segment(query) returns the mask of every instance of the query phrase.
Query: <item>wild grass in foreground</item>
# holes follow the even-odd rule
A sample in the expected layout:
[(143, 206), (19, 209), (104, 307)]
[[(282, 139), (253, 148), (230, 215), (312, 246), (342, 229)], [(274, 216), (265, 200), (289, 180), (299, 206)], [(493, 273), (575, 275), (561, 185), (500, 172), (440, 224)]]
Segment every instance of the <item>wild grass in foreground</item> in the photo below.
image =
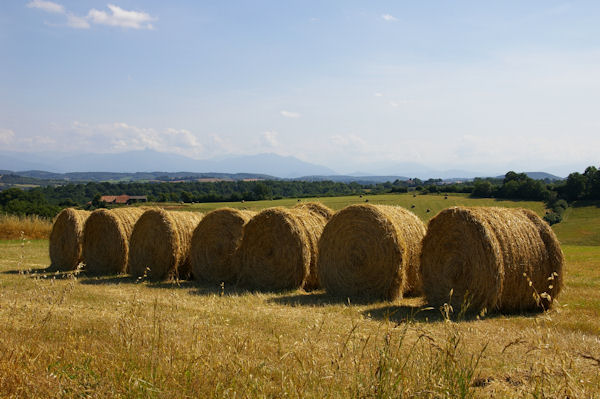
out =
[(20, 216), (4, 214), (0, 214), (0, 240), (13, 239), (19, 239), (22, 235), (28, 239), (40, 239), (49, 237), (52, 226), (52, 220), (36, 216)]
[(20, 242), (0, 242), (0, 396), (28, 397), (286, 397), (594, 397), (600, 393), (600, 298), (597, 263), (600, 247), (565, 247), (567, 262), (567, 285), (558, 308), (546, 314), (538, 314), (473, 318), (447, 317), (438, 309), (428, 309), (419, 297), (390, 303), (349, 303), (318, 292), (251, 293), (214, 285), (149, 283), (124, 276), (94, 278), (75, 273), (47, 273), (41, 268), (48, 264), (46, 241)]

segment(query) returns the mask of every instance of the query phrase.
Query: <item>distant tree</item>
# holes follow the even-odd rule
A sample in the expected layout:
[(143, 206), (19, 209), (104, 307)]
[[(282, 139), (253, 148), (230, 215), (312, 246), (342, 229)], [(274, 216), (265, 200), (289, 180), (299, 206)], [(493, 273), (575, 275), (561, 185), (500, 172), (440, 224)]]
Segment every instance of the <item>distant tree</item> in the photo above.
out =
[(180, 200), (186, 203), (190, 203), (194, 201), (194, 198), (192, 194), (186, 191), (182, 191), (180, 195)]
[(586, 197), (589, 199), (600, 199), (600, 170), (593, 166), (591, 166), (585, 169), (584, 175), (586, 178)]
[(475, 197), (486, 198), (492, 197), (493, 189), (493, 188), (492, 184), (488, 181), (482, 180), (483, 181), (479, 181), (475, 182), (471, 196)]
[(101, 196), (100, 194), (96, 194), (93, 198), (91, 202), (93, 207), (97, 208), (105, 206), (105, 203), (101, 200)]
[(67, 198), (65, 199), (59, 203), (59, 206), (64, 207), (75, 207), (79, 205), (78, 203), (74, 201), (70, 198)]
[(518, 181), (516, 182), (522, 181), (528, 179), (528, 176), (524, 173), (517, 173), (513, 171), (508, 171), (510, 172), (507, 172), (503, 181), (504, 185), (505, 184), (511, 181)]
[(272, 191), (265, 183), (261, 182), (257, 182), (255, 186), (252, 191), (255, 196), (256, 200), (262, 200), (267, 199), (272, 197)]
[(582, 198), (585, 196), (586, 184), (586, 177), (578, 172), (570, 173), (563, 189), (563, 194), (565, 198), (569, 201), (574, 201)]

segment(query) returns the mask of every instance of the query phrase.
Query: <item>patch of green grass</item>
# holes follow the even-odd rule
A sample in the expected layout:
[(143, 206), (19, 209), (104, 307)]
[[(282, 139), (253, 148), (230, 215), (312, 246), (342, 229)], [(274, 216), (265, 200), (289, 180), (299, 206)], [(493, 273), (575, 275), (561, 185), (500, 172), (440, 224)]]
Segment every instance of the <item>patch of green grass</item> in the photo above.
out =
[(582, 206), (576, 203), (574, 207), (569, 207), (563, 215), (563, 221), (553, 226), (554, 229), (562, 244), (573, 245), (600, 245), (600, 203), (594, 204), (581, 204)]

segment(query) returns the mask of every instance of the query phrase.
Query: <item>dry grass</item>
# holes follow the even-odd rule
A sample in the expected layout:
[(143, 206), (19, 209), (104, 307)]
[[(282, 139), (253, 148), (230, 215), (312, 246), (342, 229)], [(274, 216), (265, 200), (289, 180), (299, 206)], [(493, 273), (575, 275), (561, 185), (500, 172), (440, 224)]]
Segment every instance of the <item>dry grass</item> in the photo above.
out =
[[(0, 397), (33, 398), (118, 397), (191, 398), (200, 397), (229, 398), (260, 397), (354, 398), (417, 397), (435, 398), (470, 397), (594, 398), (600, 396), (600, 241), (594, 241), (592, 246), (562, 245), (565, 256), (565, 284), (558, 307), (544, 314), (498, 315), (462, 320), (445, 318), (439, 309), (428, 309), (421, 297), (369, 304), (340, 302), (320, 291), (307, 294), (301, 290), (276, 293), (251, 293), (215, 284), (139, 282), (128, 276), (93, 277), (75, 273), (48, 273), (48, 241), (0, 241)], [(431, 204), (489, 204), (469, 199), (445, 201), (441, 199)], [(574, 240), (576, 226), (564, 225)], [(599, 227), (588, 226), (596, 237)]]
[[(49, 274), (26, 270), (48, 264), (46, 241), (1, 243), (0, 282), (0, 396), (30, 398), (67, 397), (157, 397), (161, 398), (204, 397), (345, 397), (377, 398), (390, 397), (595, 397), (600, 391), (600, 344), (600, 305), (578, 305), (582, 299), (600, 301), (598, 270), (587, 260), (600, 257), (600, 248), (591, 246), (585, 257), (579, 258), (579, 248), (567, 248), (567, 267), (580, 277), (567, 279), (563, 305), (544, 315), (505, 316), (459, 321), (445, 318), (439, 310), (426, 310), (421, 299), (406, 299), (394, 303), (356, 304), (338, 303), (322, 293), (289, 292), (277, 294), (258, 294), (205, 285), (136, 283), (134, 279), (123, 276), (101, 278), (87, 277), (75, 273)], [(577, 281), (592, 281), (592, 291), (576, 288)]]
[(0, 240), (19, 239), (23, 236), (29, 239), (41, 239), (49, 237), (52, 226), (52, 221), (48, 219), (35, 216), (19, 216), (4, 214), (0, 214)]

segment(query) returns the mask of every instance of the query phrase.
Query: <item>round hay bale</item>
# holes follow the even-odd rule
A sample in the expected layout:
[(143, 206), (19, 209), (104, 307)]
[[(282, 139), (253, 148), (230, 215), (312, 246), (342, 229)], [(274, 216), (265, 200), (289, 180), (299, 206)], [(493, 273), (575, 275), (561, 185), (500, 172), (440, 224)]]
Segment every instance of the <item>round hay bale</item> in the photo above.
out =
[(243, 236), (237, 256), (240, 266), (240, 284), (252, 288), (264, 290), (278, 290), (303, 288), (312, 289), (318, 287), (318, 278), (316, 272), (317, 246), (318, 240), (328, 219), (317, 212), (312, 212), (305, 208), (297, 208), (289, 209), (277, 207), (266, 209), (254, 216), (245, 226), (243, 230)]
[(85, 263), (85, 270), (94, 274), (115, 274), (127, 272), (129, 245), (129, 240), (134, 225), (145, 209), (136, 207), (129, 207), (125, 208), (116, 208), (111, 210), (99, 209), (91, 213), (84, 226), (83, 241), (83, 255)]
[(67, 208), (60, 212), (57, 216), (53, 224), (49, 239), (49, 254), (51, 261), (51, 268), (62, 271), (75, 270), (82, 259), (82, 248), (83, 228), (84, 224), (90, 213), (89, 211), (80, 210), (76, 210), (72, 208)]
[(230, 283), (238, 282), (238, 263), (235, 259), (235, 253), (242, 239), (243, 227), (255, 214), (255, 212), (228, 208), (222, 208), (208, 213), (197, 226), (192, 235), (190, 258), (193, 276), (197, 279), (215, 283), (225, 282)]
[(489, 207), (454, 207), (442, 211), (429, 222), (427, 235), (424, 239), (421, 257), (421, 270), (425, 293), (429, 302), (439, 306), (449, 302), (455, 312), (466, 306), (468, 311), (491, 311), (512, 312), (548, 309), (561, 290), (564, 258), (557, 239), (550, 227), (530, 210)]
[(392, 206), (363, 204), (349, 206), (337, 212), (331, 219), (325, 228), (319, 242), (319, 251), (318, 268), (321, 285), (330, 293), (337, 296), (351, 297), (358, 296), (393, 300), (407, 293), (418, 293), (422, 289), (418, 272), (421, 240), (425, 234), (425, 226), (417, 216), (404, 208)]
[(202, 213), (196, 212), (188, 212), (168, 211), (161, 209), (150, 209), (143, 213), (135, 225), (131, 235), (129, 253), (129, 273), (136, 277), (145, 276), (154, 281), (158, 281), (171, 278), (180, 279), (188, 278), (190, 274), (190, 264), (189, 260), (191, 237), (194, 230), (202, 218)]
[(311, 212), (319, 214), (324, 217), (328, 220), (332, 217), (335, 212), (330, 208), (319, 202), (307, 202), (305, 203), (300, 203), (295, 206), (294, 205), (294, 209), (305, 209)]

